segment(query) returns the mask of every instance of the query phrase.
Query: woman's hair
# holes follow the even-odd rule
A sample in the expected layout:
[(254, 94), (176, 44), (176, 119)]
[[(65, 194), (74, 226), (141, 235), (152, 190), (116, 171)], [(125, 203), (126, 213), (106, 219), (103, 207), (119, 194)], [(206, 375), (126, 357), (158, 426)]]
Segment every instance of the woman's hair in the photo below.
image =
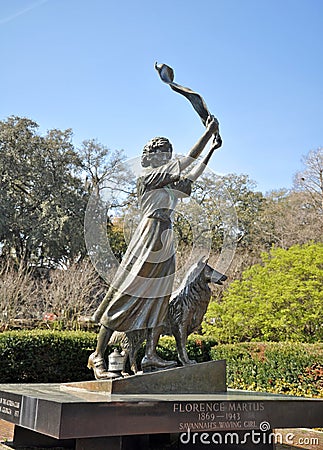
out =
[(166, 149), (163, 151), (167, 151), (171, 153), (172, 153), (173, 147), (172, 149), (172, 145), (168, 139), (164, 137), (156, 137), (152, 139), (144, 146), (141, 159), (141, 164), (144, 168), (145, 167), (149, 166), (150, 159), (151, 155), (152, 155), (158, 151), (158, 149)]

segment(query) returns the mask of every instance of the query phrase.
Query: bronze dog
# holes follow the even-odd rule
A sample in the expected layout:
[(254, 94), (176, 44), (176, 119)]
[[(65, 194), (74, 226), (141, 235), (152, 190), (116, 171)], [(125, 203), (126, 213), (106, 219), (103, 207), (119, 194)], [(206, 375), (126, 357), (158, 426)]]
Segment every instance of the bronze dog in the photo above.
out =
[[(169, 307), (167, 321), (163, 330), (163, 334), (174, 335), (176, 342), (178, 357), (182, 365), (193, 364), (197, 362), (189, 359), (186, 348), (187, 339), (190, 334), (200, 327), (210, 301), (211, 295), (211, 290), (208, 283), (214, 283), (220, 285), (228, 278), (214, 269), (204, 261), (201, 260), (193, 266), (180, 287), (172, 296), (169, 302)], [(109, 344), (120, 344), (123, 350), (124, 354), (129, 356), (130, 365), (132, 370), (137, 373), (136, 356), (138, 351), (146, 337), (146, 330), (136, 330), (124, 333), (114, 331)]]

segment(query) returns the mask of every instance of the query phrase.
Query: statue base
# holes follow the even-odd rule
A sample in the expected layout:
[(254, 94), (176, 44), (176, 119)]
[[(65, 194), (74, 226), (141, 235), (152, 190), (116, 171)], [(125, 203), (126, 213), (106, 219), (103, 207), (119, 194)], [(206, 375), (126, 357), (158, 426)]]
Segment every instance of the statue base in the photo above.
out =
[[(159, 449), (168, 447), (167, 439), (174, 439), (178, 449), (191, 450), (205, 449), (205, 443), (221, 444), (221, 448), (228, 450), (245, 450), (247, 441), (247, 450), (273, 450), (272, 430), (279, 428), (317, 428), (323, 426), (323, 400), (282, 395), (227, 389), (225, 383), (225, 361), (216, 361), (134, 376), (123, 379), (56, 384), (0, 384), (0, 418), (15, 425), (14, 438), (9, 448), (33, 447), (41, 449), (62, 447), (77, 450), (139, 450), (156, 449), (157, 440)], [(250, 439), (254, 436), (259, 440), (255, 443)], [(227, 442), (231, 437), (236, 440)]]
[(224, 360), (219, 360), (173, 368), (149, 373), (143, 373), (123, 378), (118, 378), (110, 380), (91, 381), (68, 383), (62, 385), (62, 389), (71, 390), (101, 391), (110, 394), (209, 394), (226, 392), (226, 364)]

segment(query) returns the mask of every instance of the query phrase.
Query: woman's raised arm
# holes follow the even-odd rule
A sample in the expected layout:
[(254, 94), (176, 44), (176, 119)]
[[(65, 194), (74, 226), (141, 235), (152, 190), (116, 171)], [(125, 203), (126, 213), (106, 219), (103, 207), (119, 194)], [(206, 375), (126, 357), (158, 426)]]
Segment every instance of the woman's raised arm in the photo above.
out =
[(213, 116), (209, 116), (208, 121), (207, 119), (206, 127), (205, 131), (201, 137), (191, 149), (188, 154), (188, 155), (183, 157), (179, 159), (180, 169), (181, 171), (188, 167), (195, 160), (199, 157), (212, 135), (218, 135), (219, 127), (219, 123), (217, 119)]
[(196, 181), (197, 179), (204, 171), (214, 151), (222, 146), (222, 140), (219, 134), (218, 133), (215, 137), (213, 142), (209, 151), (203, 160), (198, 164), (184, 177), (192, 181)]

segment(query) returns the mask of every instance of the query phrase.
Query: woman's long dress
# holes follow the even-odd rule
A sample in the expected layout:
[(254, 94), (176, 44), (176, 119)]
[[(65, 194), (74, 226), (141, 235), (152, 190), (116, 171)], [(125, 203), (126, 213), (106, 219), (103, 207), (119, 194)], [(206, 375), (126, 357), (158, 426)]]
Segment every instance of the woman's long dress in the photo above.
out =
[(137, 192), (142, 216), (137, 228), (130, 242), (127, 250), (106, 296), (93, 316), (94, 320), (111, 329), (119, 331), (126, 331), (149, 328), (155, 328), (164, 324), (167, 313), (169, 300), (173, 287), (175, 268), (175, 253), (172, 226), (172, 216), (179, 196), (190, 195), (191, 187), (191, 181), (184, 179), (180, 181), (180, 169), (178, 161), (170, 161), (169, 163), (157, 168), (144, 169), (137, 183)]

